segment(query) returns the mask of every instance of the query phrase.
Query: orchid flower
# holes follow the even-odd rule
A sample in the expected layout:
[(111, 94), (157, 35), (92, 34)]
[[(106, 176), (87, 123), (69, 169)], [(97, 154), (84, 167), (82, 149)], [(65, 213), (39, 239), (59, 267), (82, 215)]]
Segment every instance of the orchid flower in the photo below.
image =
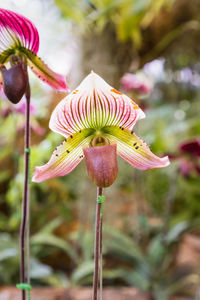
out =
[(151, 80), (150, 82), (150, 79), (142, 73), (133, 74), (131, 73), (126, 73), (121, 79), (122, 88), (127, 92), (134, 92), (138, 94), (139, 95), (147, 95), (151, 93), (153, 89), (153, 84)]
[(51, 158), (47, 164), (40, 167), (36, 167), (32, 181), (39, 182), (55, 177), (63, 176), (71, 172), (83, 159), (83, 148), (94, 146), (101, 146), (103, 141), (107, 140), (107, 144), (117, 144), (117, 154), (131, 165), (139, 169), (143, 170), (155, 168), (160, 168), (169, 165), (168, 157), (160, 158), (153, 154), (148, 147), (131, 129), (139, 119), (143, 118), (146, 116), (133, 100), (115, 89), (108, 84), (99, 76), (92, 71), (81, 83), (78, 87), (59, 103), (53, 112), (50, 121), (50, 129), (64, 136), (65, 140), (54, 151)]
[(171, 159), (179, 162), (179, 170), (184, 177), (189, 177), (194, 174), (200, 176), (200, 138), (198, 137), (197, 137), (187, 141), (180, 143), (178, 147), (179, 152), (176, 154), (170, 154), (169, 152), (169, 156)]
[[(41, 80), (45, 82), (52, 87), (57, 90), (67, 90), (67, 88), (64, 76), (56, 73), (49, 68), (37, 55), (39, 47), (39, 35), (37, 30), (35, 26), (26, 18), (18, 14), (11, 11), (0, 8), (0, 65), (3, 65), (7, 63), (12, 55), (16, 55), (24, 58), (29, 66), (32, 70)], [(0, 71), (0, 88), (3, 84), (3, 79)]]

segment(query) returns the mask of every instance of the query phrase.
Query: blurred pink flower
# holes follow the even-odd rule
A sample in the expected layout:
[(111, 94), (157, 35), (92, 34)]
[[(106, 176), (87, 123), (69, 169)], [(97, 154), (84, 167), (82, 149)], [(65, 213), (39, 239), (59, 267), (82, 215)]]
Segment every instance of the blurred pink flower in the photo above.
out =
[(135, 92), (142, 95), (146, 95), (151, 93), (153, 89), (153, 84), (144, 74), (140, 73), (136, 74), (126, 73), (121, 79), (121, 84), (123, 89), (128, 92), (131, 91)]
[[(7, 100), (7, 104), (5, 101), (3, 107), (0, 112), (0, 116), (3, 118), (7, 118), (11, 113), (16, 113), (25, 115), (26, 107), (26, 102), (24, 101), (19, 103), (15, 105), (10, 104)], [(36, 110), (35, 106), (31, 103), (30, 106), (30, 114), (33, 115), (35, 114)]]
[(178, 147), (179, 153), (175, 155), (169, 155), (170, 159), (173, 160), (178, 160), (179, 162), (179, 170), (184, 177), (189, 177), (193, 173), (197, 173), (195, 174), (200, 175), (200, 159), (199, 161), (200, 155), (200, 138), (198, 137), (192, 140), (186, 141), (181, 143)]
[[(15, 105), (14, 109), (17, 113), (21, 114), (25, 114), (26, 110), (26, 103), (24, 100), (23, 102), (19, 102), (21, 103)], [(31, 102), (30, 107), (30, 114), (33, 114), (31, 115), (35, 114), (35, 107)]]
[(35, 123), (34, 122), (31, 126), (31, 128), (35, 134), (40, 135), (40, 136), (44, 135), (46, 131), (45, 128), (41, 127), (39, 124)]
[(194, 170), (194, 166), (193, 162), (188, 160), (189, 159), (183, 158), (181, 158), (179, 162), (180, 162), (179, 166), (179, 170), (184, 177), (189, 177), (193, 170)]
[[(36, 121), (34, 123), (33, 121), (30, 127), (33, 132), (34, 133), (38, 135), (42, 136), (44, 135), (46, 131), (45, 128), (41, 127)], [(25, 129), (24, 123), (22, 123), (18, 125), (17, 128), (17, 134), (22, 134), (20, 133), (24, 132), (24, 127)]]
[(185, 142), (180, 144), (179, 147), (180, 151), (184, 152), (182, 153), (187, 153), (192, 156), (194, 157), (197, 156), (195, 157), (200, 157), (200, 138), (198, 138), (200, 137), (196, 138), (190, 141)]
[(2, 118), (6, 118), (11, 114), (13, 110), (11, 106), (7, 106), (9, 107), (4, 107), (4, 108), (0, 110), (0, 115)]

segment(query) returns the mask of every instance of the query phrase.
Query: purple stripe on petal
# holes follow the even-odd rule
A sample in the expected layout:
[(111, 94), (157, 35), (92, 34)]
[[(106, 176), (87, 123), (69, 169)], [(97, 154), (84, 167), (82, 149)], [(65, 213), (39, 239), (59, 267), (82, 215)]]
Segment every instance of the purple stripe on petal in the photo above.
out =
[(22, 23), (21, 25), (21, 20), (18, 19), (17, 16), (16, 17), (13, 13), (12, 16), (8, 11), (7, 14), (8, 20), (9, 18), (12, 22), (11, 23), (13, 22), (14, 27), (15, 27), (17, 32), (18, 32), (21, 37), (23, 41), (23, 44), (26, 45), (26, 41), (25, 36), (29, 37), (28, 38), (27, 40), (29, 41), (30, 37), (27, 35), (25, 33), (23, 29), (23, 27), (25, 28), (25, 24), (23, 25)]
[(18, 14), (8, 10), (2, 9), (0, 9), (0, 41), (4, 41), (0, 43), (1, 49), (2, 47), (4, 51), (5, 50), (18, 43), (22, 46), (30, 50), (35, 53), (39, 52), (38, 51), (39, 45), (39, 35), (37, 30), (35, 26), (26, 18)]
[(18, 26), (19, 29), (20, 27), (19, 33), (21, 29), (22, 34), (21, 36), (23, 37), (26, 48), (27, 48), (36, 53), (37, 53), (38, 49), (36, 46), (38, 45), (39, 47), (39, 39), (37, 38), (38, 32), (37, 33), (36, 37), (35, 35), (35, 31), (37, 31), (37, 30), (30, 21), (22, 16), (8, 12), (11, 17), (14, 18), (16, 22), (15, 22)]

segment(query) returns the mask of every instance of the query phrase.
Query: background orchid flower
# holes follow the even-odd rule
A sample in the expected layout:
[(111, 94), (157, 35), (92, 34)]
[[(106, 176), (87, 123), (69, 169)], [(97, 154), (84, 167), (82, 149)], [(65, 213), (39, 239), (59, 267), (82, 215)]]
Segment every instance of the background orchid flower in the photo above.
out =
[(35, 172), (33, 177), (33, 181), (40, 182), (53, 177), (63, 176), (71, 172), (83, 159), (83, 148), (93, 146), (93, 143), (99, 147), (105, 139), (109, 143), (117, 143), (117, 154), (130, 164), (135, 167), (142, 170), (165, 167), (169, 164), (168, 157), (160, 158), (153, 154), (148, 147), (131, 129), (138, 120), (145, 117), (143, 111), (137, 106), (135, 102), (125, 95), (117, 91), (108, 84), (99, 76), (92, 72), (83, 80), (79, 86), (57, 105), (50, 119), (50, 129), (64, 136), (66, 139), (60, 146), (56, 148), (49, 162), (45, 165), (40, 167), (36, 167)]
[[(5, 101), (3, 106), (1, 108), (0, 116), (4, 118), (5, 118), (11, 114), (11, 113), (15, 113), (23, 115), (25, 115), (26, 111), (26, 106), (27, 106), (26, 102), (22, 100), (22, 101), (14, 106), (7, 101)], [(34, 104), (32, 103), (30, 103), (30, 115), (34, 115), (36, 111), (36, 108)]]
[[(35, 26), (26, 18), (18, 14), (11, 11), (0, 8), (0, 65), (3, 65), (10, 60), (9, 59), (12, 55), (16, 55), (22, 57), (24, 57), (32, 71), (43, 81), (52, 87), (57, 90), (67, 90), (66, 82), (64, 76), (56, 73), (49, 68), (37, 55), (39, 47), (39, 35), (37, 30)], [(2, 88), (3, 81), (1, 71), (0, 74), (0, 85)]]
[(147, 95), (151, 93), (153, 89), (153, 82), (146, 76), (142, 73), (141, 72), (136, 74), (128, 73), (124, 74), (124, 75), (121, 79), (121, 84), (123, 89), (127, 92), (135, 92), (139, 94), (140, 95)]
[(200, 176), (200, 138), (198, 137), (197, 137), (190, 140), (186, 140), (186, 141), (180, 143), (178, 147), (178, 153), (173, 154), (169, 152), (169, 156), (171, 160), (173, 160), (178, 161), (179, 165), (179, 170), (181, 174), (185, 177), (189, 177), (196, 174), (196, 175)]

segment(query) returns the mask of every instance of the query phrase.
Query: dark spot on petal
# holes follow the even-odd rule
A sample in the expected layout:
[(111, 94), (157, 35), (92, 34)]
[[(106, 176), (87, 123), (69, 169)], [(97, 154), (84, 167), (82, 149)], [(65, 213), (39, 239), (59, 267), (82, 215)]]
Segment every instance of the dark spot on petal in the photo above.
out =
[(134, 148), (137, 149), (140, 147), (138, 146), (136, 147)]
[(80, 156), (79, 157), (79, 158), (83, 158), (83, 155), (82, 155)]
[(79, 133), (81, 133), (81, 130), (79, 130)]
[(58, 154), (55, 155), (58, 156)]
[(68, 150), (65, 151), (68, 153), (70, 153), (70, 151)]
[(74, 136), (70, 135), (71, 138), (74, 138), (72, 137)]
[(124, 130), (124, 128), (120, 128), (123, 130)]
[(134, 146), (136, 146), (137, 145), (136, 141), (133, 145)]

